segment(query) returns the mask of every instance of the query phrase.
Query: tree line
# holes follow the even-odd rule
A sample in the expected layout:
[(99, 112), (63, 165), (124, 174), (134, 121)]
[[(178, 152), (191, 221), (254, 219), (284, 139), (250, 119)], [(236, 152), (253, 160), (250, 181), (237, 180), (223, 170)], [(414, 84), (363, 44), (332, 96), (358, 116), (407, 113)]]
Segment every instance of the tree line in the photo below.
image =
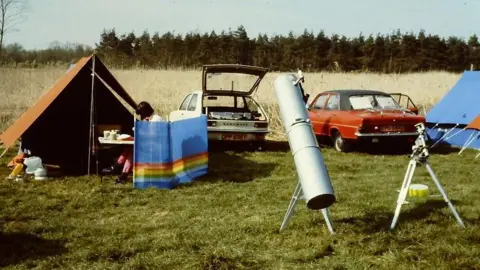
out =
[(37, 66), (55, 63), (60, 64), (75, 63), (79, 58), (96, 52), (108, 66), (114, 68), (150, 68), (154, 69), (165, 68), (200, 68), (203, 64), (220, 63), (235, 63), (267, 67), (274, 71), (290, 71), (299, 68), (306, 71), (364, 71), (388, 73), (393, 72), (397, 73), (441, 70), (460, 72), (475, 67), (480, 67), (480, 44), (477, 36), (473, 35), (466, 40), (453, 36), (445, 38), (423, 32), (416, 33), (402, 33), (398, 30), (391, 33), (365, 36), (361, 33), (356, 37), (347, 37), (343, 35), (333, 34), (329, 36), (322, 31), (315, 33), (305, 30), (301, 35), (294, 35), (292, 31), (286, 35), (274, 35), (260, 34), (255, 37), (249, 37), (244, 26), (239, 26), (234, 30), (205, 33), (191, 32), (184, 35), (167, 32), (163, 34), (155, 33), (151, 35), (146, 31), (137, 36), (133, 32), (118, 34), (115, 29), (106, 29), (101, 33), (99, 41), (94, 48), (77, 44), (64, 45), (57, 43), (44, 50), (24, 50), (20, 44), (12, 44), (3, 48), (2, 64), (18, 66), (27, 65)]

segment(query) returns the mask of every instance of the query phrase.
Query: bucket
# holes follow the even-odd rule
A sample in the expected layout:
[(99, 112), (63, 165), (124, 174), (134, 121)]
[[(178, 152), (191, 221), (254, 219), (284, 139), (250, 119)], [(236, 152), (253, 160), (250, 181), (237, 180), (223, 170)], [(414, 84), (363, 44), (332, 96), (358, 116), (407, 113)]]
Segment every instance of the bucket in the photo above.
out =
[(416, 197), (423, 198), (428, 196), (428, 186), (427, 186), (423, 184), (412, 184), (409, 189), (408, 194), (411, 197)]
[(36, 180), (46, 180), (47, 178), (47, 170), (44, 168), (37, 168), (34, 172), (35, 181)]

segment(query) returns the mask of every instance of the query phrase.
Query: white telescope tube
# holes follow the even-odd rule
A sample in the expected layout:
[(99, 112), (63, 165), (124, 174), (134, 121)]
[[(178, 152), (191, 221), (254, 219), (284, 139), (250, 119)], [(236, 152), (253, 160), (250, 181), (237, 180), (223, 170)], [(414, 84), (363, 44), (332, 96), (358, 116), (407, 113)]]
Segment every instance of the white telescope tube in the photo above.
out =
[(275, 91), (280, 109), (280, 114), (289, 143), (300, 182), (308, 209), (317, 210), (326, 208), (333, 204), (336, 200), (327, 170), (317, 141), (310, 122), (306, 108), (296, 76), (283, 74), (279, 76), (274, 83)]

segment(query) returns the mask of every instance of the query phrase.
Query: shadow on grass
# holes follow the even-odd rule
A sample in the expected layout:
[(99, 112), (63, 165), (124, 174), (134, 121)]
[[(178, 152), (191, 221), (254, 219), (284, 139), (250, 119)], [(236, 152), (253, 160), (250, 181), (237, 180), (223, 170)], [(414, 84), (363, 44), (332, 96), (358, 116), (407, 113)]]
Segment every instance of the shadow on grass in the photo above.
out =
[(288, 141), (267, 141), (265, 145), (265, 151), (270, 152), (287, 152), (291, 151), (290, 145), (289, 145)]
[[(382, 155), (403, 155), (407, 156), (412, 154), (412, 147), (416, 143), (412, 142), (398, 141), (394, 139), (390, 139), (382, 142), (373, 143), (365, 140), (360, 140), (355, 143), (349, 154), (359, 154)], [(446, 155), (460, 151), (461, 150), (448, 144), (440, 143), (431, 148), (432, 143), (428, 140), (427, 143), (428, 151), (432, 154)], [(325, 147), (333, 148), (333, 143), (330, 138), (327, 137), (317, 136), (317, 139), (323, 149)]]
[[(351, 217), (338, 220), (337, 223), (343, 223), (357, 226), (352, 230), (364, 233), (375, 233), (390, 230), (390, 226), (393, 219), (395, 208), (390, 211), (382, 211), (372, 212), (360, 217)], [(415, 203), (414, 207), (407, 209), (406, 205), (402, 206), (402, 211), (401, 211), (394, 229), (399, 227), (403, 223), (412, 222), (421, 222), (425, 219), (425, 224), (434, 224), (438, 222), (428, 219), (431, 215), (438, 214), (444, 216), (445, 214), (440, 212), (441, 209), (448, 207), (448, 205), (441, 199), (439, 200), (429, 200), (423, 203)], [(455, 208), (458, 202), (454, 200), (451, 201)], [(453, 217), (453, 213), (448, 208), (448, 215)], [(453, 222), (457, 222), (455, 218)]]
[(241, 183), (253, 181), (258, 178), (268, 177), (278, 164), (270, 162), (258, 162), (250, 160), (235, 152), (209, 152), (209, 166), (207, 174), (197, 179), (196, 181), (205, 181), (212, 182), (221, 181)]
[[(458, 153), (461, 149), (451, 146), (447, 144), (438, 144), (433, 147), (433, 148), (429, 148), (429, 152), (432, 154), (444, 155), (448, 155), (452, 153)], [(428, 146), (430, 147), (430, 145)]]
[(243, 142), (209, 141), (209, 152), (220, 152), (231, 151), (239, 153), (260, 151), (261, 152), (286, 152), (290, 151), (290, 147), (288, 141), (274, 141), (268, 140), (262, 145), (263, 150), (258, 150), (258, 148), (253, 145), (249, 143)]
[(3, 267), (18, 264), (26, 260), (33, 260), (40, 259), (52, 256), (60, 255), (67, 252), (67, 248), (65, 248), (63, 241), (57, 240), (50, 240), (44, 239), (35, 235), (24, 233), (8, 233), (0, 232), (0, 266)]
[[(358, 154), (381, 155), (407, 155), (411, 154), (412, 150), (411, 146), (406, 143), (398, 143), (393, 140), (382, 142), (374, 143), (367, 141), (364, 139), (356, 141), (352, 144), (350, 150), (346, 153), (351, 154)], [(334, 149), (333, 140), (329, 137), (317, 136), (317, 140), (321, 148), (327, 148)]]
[[(362, 145), (356, 148), (353, 152), (370, 154), (373, 155), (392, 155), (390, 156), (400, 155), (409, 156), (413, 152), (412, 148), (413, 144), (411, 145), (405, 145), (393, 146), (389, 144), (384, 145), (371, 146), (367, 145)], [(456, 153), (461, 150), (447, 145), (436, 145), (432, 148), (430, 148), (430, 145), (427, 145), (427, 149), (430, 154), (441, 155), (448, 155), (452, 153)]]

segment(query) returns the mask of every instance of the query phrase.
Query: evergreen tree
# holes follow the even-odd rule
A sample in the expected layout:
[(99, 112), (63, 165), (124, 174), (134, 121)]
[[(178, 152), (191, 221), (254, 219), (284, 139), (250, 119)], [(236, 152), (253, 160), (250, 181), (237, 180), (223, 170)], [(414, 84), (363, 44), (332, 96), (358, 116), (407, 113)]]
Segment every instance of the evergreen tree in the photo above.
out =
[[(208, 63), (234, 63), (263, 66), (273, 71), (294, 71), (298, 68), (308, 71), (337, 70), (348, 71), (395, 72), (409, 72), (435, 70), (443, 70), (459, 72), (469, 69), (471, 65), (480, 70), (480, 45), (477, 36), (473, 35), (466, 41), (456, 37), (442, 38), (437, 35), (428, 34), (422, 30), (418, 33), (401, 33), (398, 29), (387, 35), (364, 36), (362, 32), (356, 37), (350, 38), (343, 35), (334, 34), (327, 36), (323, 30), (315, 33), (306, 29), (298, 36), (291, 31), (286, 35), (276, 35), (258, 34), (255, 38), (250, 38), (244, 26), (240, 25), (234, 30), (223, 31), (219, 34), (213, 31), (202, 34), (193, 32), (182, 35), (171, 32), (150, 34), (147, 30), (137, 36), (132, 32), (119, 35), (115, 29), (103, 30), (95, 50), (108, 65), (126, 68), (136, 66), (152, 68), (197, 68)], [(71, 63), (94, 52), (92, 48), (79, 44), (61, 44), (55, 41), (49, 48), (42, 50), (24, 50), (19, 43), (8, 46), (3, 49), (6, 63), (34, 62), (38, 64), (59, 63)]]

